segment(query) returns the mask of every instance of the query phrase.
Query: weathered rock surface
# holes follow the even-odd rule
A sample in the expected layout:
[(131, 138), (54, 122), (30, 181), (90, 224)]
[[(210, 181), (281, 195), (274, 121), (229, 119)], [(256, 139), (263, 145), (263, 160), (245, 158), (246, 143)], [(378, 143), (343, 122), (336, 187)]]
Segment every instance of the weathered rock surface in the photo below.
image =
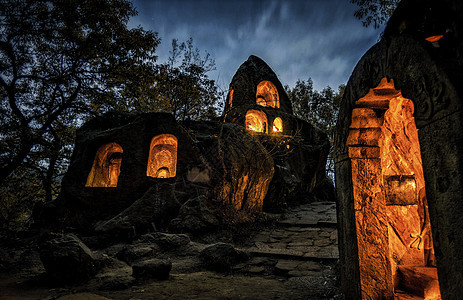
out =
[[(327, 180), (324, 169), (330, 142), (321, 131), (292, 115), (291, 103), (276, 75), (267, 64), (255, 56), (251, 56), (238, 70), (231, 83), (233, 101), (228, 103), (222, 121), (177, 122), (171, 115), (163, 113), (122, 113), (112, 112), (87, 122), (77, 131), (76, 144), (68, 171), (63, 179), (61, 193), (57, 200), (36, 211), (37, 224), (47, 225), (48, 220), (60, 229), (67, 226), (95, 230), (108, 236), (118, 235), (135, 237), (150, 231), (169, 228), (179, 231), (195, 231), (213, 227), (223, 223), (232, 224), (250, 220), (265, 209), (276, 210), (293, 199), (312, 199), (311, 195), (321, 190), (328, 191), (333, 187)], [(265, 127), (270, 129), (260, 134), (244, 129), (247, 109), (254, 109), (267, 116)], [(170, 141), (154, 150), (152, 143), (159, 137)], [(278, 119), (281, 132), (274, 132), (272, 126)], [(255, 101), (261, 97), (271, 97), (262, 105)]]
[(235, 249), (231, 244), (222, 243), (218, 243), (204, 249), (200, 254), (200, 258), (205, 265), (207, 267), (212, 270), (221, 271), (230, 271), (233, 266), (248, 259), (248, 256), (243, 252)]
[(165, 280), (169, 278), (169, 274), (172, 268), (172, 262), (166, 259), (160, 259), (152, 258), (154, 259), (144, 260), (132, 265), (133, 272), (132, 276), (138, 279), (147, 279), (152, 278), (160, 280)]
[(49, 276), (54, 280), (61, 282), (76, 282), (88, 280), (97, 273), (98, 269), (96, 258), (93, 252), (73, 234), (67, 234), (42, 243), (40, 250), (40, 258)]
[(110, 220), (99, 223), (96, 225), (95, 230), (101, 232), (128, 232), (133, 230), (133, 228), (143, 230), (149, 229), (153, 230), (153, 223), (156, 228), (165, 228), (166, 224), (174, 217), (176, 216), (180, 207), (180, 204), (175, 197), (174, 192), (174, 185), (167, 183), (161, 183), (153, 186), (139, 199), (135, 201), (132, 205)]
[(206, 230), (218, 225), (219, 221), (217, 215), (214, 210), (209, 207), (207, 203), (207, 196), (200, 196), (189, 200), (184, 204), (180, 208), (177, 218), (173, 219), (170, 224), (170, 228), (176, 231), (184, 232), (187, 231), (196, 232), (194, 231)]
[(230, 89), (233, 90), (231, 102), (230, 99), (230, 92), (224, 111), (228, 114), (234, 114), (235, 108), (248, 110), (251, 107), (255, 106), (256, 102), (256, 88), (261, 81), (271, 81), (275, 86), (279, 95), (280, 106), (280, 110), (288, 114), (292, 114), (292, 107), (289, 99), (284, 90), (283, 86), (274, 72), (263, 60), (256, 56), (252, 55), (241, 65), (235, 74), (230, 84)]

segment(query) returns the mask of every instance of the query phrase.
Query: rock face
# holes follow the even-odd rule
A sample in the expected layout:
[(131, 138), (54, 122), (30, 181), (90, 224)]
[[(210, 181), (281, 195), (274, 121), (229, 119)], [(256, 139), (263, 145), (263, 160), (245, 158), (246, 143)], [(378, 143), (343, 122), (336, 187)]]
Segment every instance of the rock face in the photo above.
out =
[[(458, 298), (463, 292), (462, 281), (463, 258), (460, 250), (463, 246), (462, 220), (463, 208), (461, 197), (463, 190), (463, 133), (462, 94), (463, 62), (461, 54), (463, 50), (462, 26), (463, 8), (461, 2), (451, 0), (439, 2), (410, 0), (401, 2), (388, 23), (381, 40), (366, 53), (355, 68), (347, 85), (341, 104), (335, 140), (336, 180), (337, 188), (340, 257), (344, 297), (351, 299), (393, 296), (394, 279), (400, 278), (398, 270), (408, 268), (400, 263), (411, 259), (409, 253), (416, 243), (411, 237), (424, 240), (425, 261), (432, 265), (434, 251), (442, 299)], [(387, 117), (400, 97), (411, 100), (412, 105), (399, 104), (398, 109), (408, 109), (414, 120), (401, 123)], [(416, 140), (409, 132), (416, 125), (424, 182), (419, 177), (417, 151), (407, 146), (409, 140)], [(386, 130), (393, 129), (405, 133), (406, 138), (399, 134), (388, 134)], [(388, 163), (394, 150), (400, 158)], [(403, 173), (405, 163), (416, 171)], [(381, 83), (393, 83), (393, 88), (382, 88)], [(405, 226), (414, 220), (423, 224)], [(432, 240), (425, 229), (430, 227), (432, 231)], [(415, 206), (403, 214), (407, 206)], [(401, 223), (399, 230), (392, 230), (391, 226), (397, 227)], [(385, 148), (391, 148), (391, 152), (384, 152)], [(401, 219), (407, 215), (406, 223)]]
[(242, 64), (232, 79), (223, 115), (224, 121), (235, 123), (243, 126), (261, 142), (274, 160), (274, 175), (269, 185), (269, 190), (264, 201), (266, 210), (276, 210), (286, 202), (290, 202), (295, 199), (304, 198), (313, 193), (320, 193), (331, 198), (334, 194), (333, 186), (327, 178), (325, 172), (326, 158), (330, 149), (330, 144), (326, 135), (322, 132), (308, 123), (295, 117), (292, 112), (291, 104), (288, 97), (276, 75), (266, 63), (256, 56), (250, 56), (247, 61)]
[(177, 122), (171, 115), (163, 113), (132, 113), (112, 112), (88, 122), (77, 131), (76, 144), (68, 171), (62, 181), (62, 189), (58, 199), (36, 210), (36, 222), (43, 225), (50, 224), (60, 228), (71, 227), (97, 231), (108, 236), (127, 236), (142, 234), (152, 231), (170, 229), (182, 232), (203, 230), (220, 224), (248, 221), (264, 210), (277, 210), (294, 199), (308, 199), (318, 191), (334, 189), (325, 176), (325, 163), (330, 146), (326, 135), (311, 125), (293, 116), (291, 105), (281, 83), (266, 63), (252, 55), (238, 70), (232, 81), (230, 93), (223, 117), (220, 121)]
[(95, 257), (91, 250), (84, 244), (73, 234), (67, 234), (48, 241), (43, 244), (40, 249), (40, 257), (48, 275), (55, 281), (67, 283), (71, 283), (83, 281), (90, 279), (98, 270), (97, 262)]

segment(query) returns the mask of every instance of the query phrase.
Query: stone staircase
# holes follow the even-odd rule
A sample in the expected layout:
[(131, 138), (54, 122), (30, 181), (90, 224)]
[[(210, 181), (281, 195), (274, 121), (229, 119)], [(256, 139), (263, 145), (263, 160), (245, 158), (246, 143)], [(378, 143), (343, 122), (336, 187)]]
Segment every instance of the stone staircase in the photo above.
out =
[(251, 256), (251, 260), (244, 266), (236, 266), (242, 271), (253, 274), (264, 274), (269, 273), (289, 277), (302, 277), (306, 276), (319, 277), (335, 277), (334, 267), (339, 257), (336, 224), (336, 206), (334, 202), (315, 202), (288, 209), (277, 222), (273, 228), (267, 228), (255, 233), (251, 239), (254, 244), (240, 250), (248, 252)]

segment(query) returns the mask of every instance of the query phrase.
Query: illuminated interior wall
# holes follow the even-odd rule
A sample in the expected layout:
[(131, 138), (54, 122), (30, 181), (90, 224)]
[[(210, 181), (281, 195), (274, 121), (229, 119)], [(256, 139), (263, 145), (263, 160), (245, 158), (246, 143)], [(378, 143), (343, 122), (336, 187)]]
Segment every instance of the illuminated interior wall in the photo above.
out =
[(248, 110), (246, 114), (245, 125), (247, 130), (254, 132), (263, 133), (267, 133), (268, 131), (268, 126), (267, 117), (265, 113), (261, 111), (255, 110)]
[(276, 108), (280, 108), (280, 104), (279, 95), (277, 89), (273, 83), (269, 81), (263, 81), (258, 84), (257, 88), (256, 97), (256, 102), (258, 105)]
[(280, 117), (276, 117), (273, 122), (273, 133), (282, 133), (283, 131), (283, 123), (281, 118)]
[(115, 143), (109, 143), (100, 147), (97, 152), (95, 156), (92, 168), (87, 178), (86, 187), (117, 187), (118, 178), (120, 173), (120, 169), (122, 158), (123, 149), (119, 144)]
[[(357, 102), (352, 112), (352, 120), (347, 141), (352, 168), (352, 177), (361, 284), (363, 298), (379, 299), (383, 297), (392, 297), (395, 290), (405, 284), (399, 270), (406, 272), (412, 268), (421, 267), (435, 267), (435, 263), (428, 211), (418, 135), (413, 115), (414, 108), (411, 100), (403, 98), (400, 91), (395, 90), (393, 82), (383, 78), (380, 84)], [(427, 281), (435, 280), (435, 284), (423, 283), (430, 286), (422, 296), (427, 299), (439, 295), (437, 275)], [(425, 271), (437, 273), (430, 268)], [(418, 285), (421, 281), (414, 279)]]
[(147, 168), (147, 176), (158, 178), (168, 178), (176, 176), (177, 154), (177, 139), (175, 136), (168, 134), (162, 134), (154, 137), (151, 142)]

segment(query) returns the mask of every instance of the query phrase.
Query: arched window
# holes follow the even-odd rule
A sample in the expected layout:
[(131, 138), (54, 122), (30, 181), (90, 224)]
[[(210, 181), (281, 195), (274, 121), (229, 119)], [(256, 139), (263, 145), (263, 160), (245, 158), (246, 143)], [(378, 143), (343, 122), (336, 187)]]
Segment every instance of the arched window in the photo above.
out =
[(147, 176), (158, 178), (168, 178), (176, 176), (177, 152), (177, 146), (178, 142), (176, 137), (170, 134), (162, 134), (154, 137), (151, 142), (147, 168)]
[(278, 117), (274, 119), (273, 126), (273, 132), (276, 133), (282, 133), (283, 131), (283, 123), (281, 118), (279, 117)]
[(87, 178), (86, 187), (117, 187), (118, 178), (120, 173), (120, 169), (122, 158), (123, 149), (119, 144), (115, 143), (109, 143), (100, 147), (97, 152), (95, 156), (92, 168)]
[(261, 111), (255, 110), (249, 110), (246, 114), (246, 119), (245, 123), (246, 127), (247, 130), (262, 133), (266, 133), (268, 132), (268, 128), (267, 117), (265, 113)]
[(257, 88), (256, 97), (256, 102), (258, 105), (271, 107), (275, 108), (279, 108), (280, 107), (279, 96), (277, 89), (273, 83), (269, 81), (263, 81), (258, 84)]

